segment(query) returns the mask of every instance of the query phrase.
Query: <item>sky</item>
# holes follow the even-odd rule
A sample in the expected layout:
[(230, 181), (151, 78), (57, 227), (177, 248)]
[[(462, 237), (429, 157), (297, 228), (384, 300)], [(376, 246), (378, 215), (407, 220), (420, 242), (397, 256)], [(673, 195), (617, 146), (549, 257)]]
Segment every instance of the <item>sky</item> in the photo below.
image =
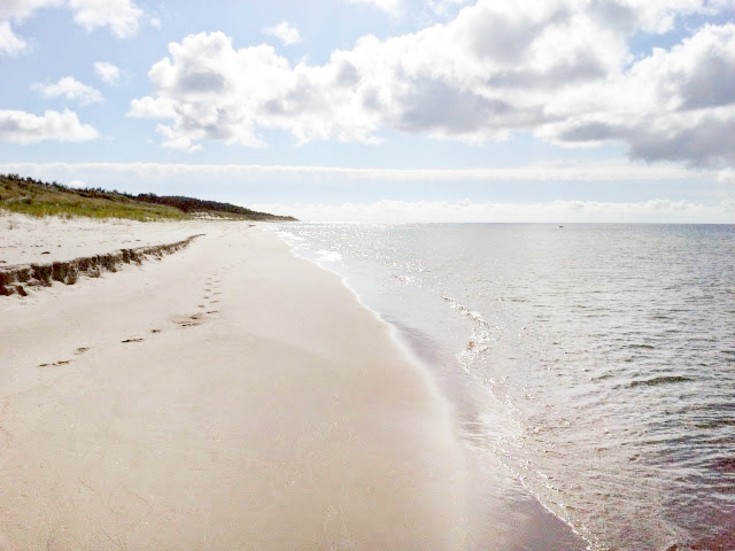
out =
[(223, 0), (166, 2), (149, 0), (0, 0), (0, 171), (72, 185), (213, 199), (309, 220), (404, 222), (668, 222), (735, 223), (735, 0)]

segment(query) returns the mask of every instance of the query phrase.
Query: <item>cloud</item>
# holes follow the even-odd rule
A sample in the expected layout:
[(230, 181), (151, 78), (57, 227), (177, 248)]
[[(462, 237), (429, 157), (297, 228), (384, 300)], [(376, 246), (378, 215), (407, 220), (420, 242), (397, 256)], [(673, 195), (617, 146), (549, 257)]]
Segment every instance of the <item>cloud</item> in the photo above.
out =
[(46, 7), (65, 7), (73, 12), (74, 21), (89, 32), (106, 26), (117, 38), (128, 38), (133, 36), (137, 33), (141, 19), (144, 15), (144, 11), (131, 0), (4, 0), (0, 5), (0, 21), (15, 20), (22, 20), (31, 16), (39, 9)]
[[(621, 161), (614, 163), (571, 163), (537, 164), (514, 168), (480, 169), (400, 169), (346, 168), (330, 166), (227, 164), (163, 163), (140, 162), (132, 163), (0, 163), (0, 171), (26, 173), (43, 178), (62, 179), (84, 175), (84, 180), (110, 179), (114, 173), (124, 180), (199, 182), (213, 180), (224, 183), (231, 182), (237, 184), (270, 181), (308, 181), (338, 183), (352, 182), (413, 183), (429, 184), (436, 182), (448, 183), (467, 182), (538, 182), (561, 181), (600, 182), (638, 182), (687, 181), (703, 175), (677, 165), (664, 163), (652, 165)], [(709, 175), (714, 179), (720, 178), (720, 173), (714, 172)]]
[(616, 2), (597, 2), (595, 8), (603, 14), (608, 15), (611, 22), (618, 20), (625, 24), (632, 22), (641, 30), (645, 32), (662, 34), (673, 30), (679, 18), (694, 14), (707, 15), (714, 15), (720, 13), (726, 13), (734, 8), (733, 0), (620, 0)]
[(47, 140), (62, 141), (86, 141), (95, 139), (99, 136), (97, 131), (91, 126), (81, 123), (75, 113), (67, 110), (61, 112), (49, 110), (45, 111), (41, 117), (28, 112), (13, 110), (0, 110), (0, 140), (12, 143), (23, 144), (31, 144)]
[(129, 116), (161, 119), (158, 129), (166, 146), (192, 151), (208, 140), (254, 147), (265, 146), (262, 130), (279, 130), (291, 134), (298, 145), (321, 140), (367, 143), (380, 141), (386, 130), (477, 143), (505, 139), (515, 132), (532, 133), (548, 141), (568, 146), (593, 145), (609, 141), (627, 144), (631, 157), (651, 161), (683, 161), (698, 167), (734, 166), (735, 160), (723, 137), (732, 130), (735, 101), (735, 24), (705, 25), (679, 44), (635, 58), (628, 43), (636, 34), (668, 32), (684, 16), (694, 14), (710, 15), (728, 7), (731, 1), (677, 0), (621, 0), (615, 3), (572, 0), (480, 0), (460, 10), (452, 20), (411, 33), (382, 40), (372, 36), (361, 37), (351, 49), (334, 51), (327, 62), (314, 66), (305, 61), (293, 64), (265, 44), (236, 49), (224, 33), (197, 33), (169, 46), (169, 55), (150, 68), (152, 94), (132, 101)]
[(548, 223), (649, 223), (653, 222), (678, 223), (730, 223), (735, 212), (735, 201), (726, 200), (710, 205), (685, 201), (655, 200), (632, 202), (567, 201), (560, 200), (536, 203), (479, 201), (464, 200), (456, 201), (413, 201), (383, 200), (370, 203), (349, 203), (337, 204), (315, 203), (298, 203), (294, 204), (272, 203), (251, 204), (250, 208), (267, 212), (289, 213), (303, 221), (410, 223), (445, 222), (486, 222), (515, 223), (521, 222)]
[(45, 98), (56, 98), (61, 97), (69, 101), (73, 101), (83, 105), (102, 102), (103, 98), (100, 92), (94, 88), (77, 81), (73, 76), (67, 76), (52, 84), (44, 85), (40, 84), (36, 84), (32, 87), (40, 92)]
[(15, 55), (25, 50), (28, 45), (23, 39), (14, 34), (9, 22), (5, 21), (0, 21), (0, 55), (6, 54), (7, 55)]
[(717, 181), (725, 183), (735, 184), (735, 169), (728, 168), (720, 171), (717, 175)]
[(443, 16), (450, 14), (455, 10), (468, 4), (471, 3), (471, 0), (424, 0), (425, 5), (436, 15)]
[(64, 0), (4, 0), (0, 5), (0, 20), (7, 20), (9, 19), (22, 20), (32, 15), (38, 9), (51, 6), (58, 6), (62, 5)]
[(109, 27), (114, 36), (120, 38), (126, 38), (136, 35), (140, 19), (144, 14), (143, 10), (139, 8), (130, 0), (68, 0), (69, 6), (74, 12), (74, 21), (89, 32), (102, 27)]
[(133, 100), (129, 113), (131, 117), (172, 119), (172, 124), (159, 124), (158, 131), (164, 138), (164, 146), (191, 151), (201, 140), (215, 140), (252, 147), (263, 147), (264, 143), (257, 133), (257, 126), (277, 126), (289, 116), (285, 112), (295, 101), (301, 105), (313, 101), (318, 105), (322, 100), (312, 97), (308, 89), (298, 90), (298, 76), (293, 73), (287, 60), (277, 55), (271, 46), (263, 45), (234, 50), (230, 37), (218, 32), (190, 35), (179, 44), (174, 43), (169, 46), (170, 58), (163, 59), (151, 68), (148, 75), (155, 87), (154, 95)]
[(94, 68), (95, 74), (104, 82), (109, 85), (114, 86), (118, 85), (120, 83), (121, 75), (120, 69), (116, 66), (108, 62), (94, 62)]
[(343, 0), (352, 4), (363, 4), (371, 6), (387, 13), (395, 15), (399, 12), (401, 5), (401, 0)]
[(706, 26), (670, 50), (657, 49), (649, 56), (636, 63), (626, 72), (603, 83), (594, 83), (552, 100), (546, 108), (557, 120), (538, 130), (540, 135), (560, 143), (579, 143), (618, 140), (628, 143), (631, 156), (649, 161), (682, 160), (694, 166), (718, 167), (735, 166), (735, 150), (729, 146), (729, 138), (735, 131), (735, 52), (735, 24), (719, 26)]
[(289, 46), (298, 43), (302, 41), (298, 28), (285, 21), (283, 21), (274, 26), (264, 29), (265, 34), (275, 37), (282, 41), (284, 45)]

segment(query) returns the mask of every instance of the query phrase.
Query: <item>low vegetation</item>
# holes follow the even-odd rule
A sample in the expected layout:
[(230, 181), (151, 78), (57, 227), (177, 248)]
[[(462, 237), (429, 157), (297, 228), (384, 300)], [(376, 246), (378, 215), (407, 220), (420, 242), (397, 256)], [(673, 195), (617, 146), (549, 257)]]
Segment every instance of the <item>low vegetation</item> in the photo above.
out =
[(235, 219), (271, 221), (291, 221), (296, 219), (251, 210), (235, 205), (180, 196), (159, 196), (149, 193), (136, 196), (116, 191), (107, 191), (100, 188), (71, 188), (56, 182), (48, 183), (22, 177), (16, 174), (0, 175), (0, 209), (35, 216), (79, 216), (97, 218), (121, 218), (145, 221), (154, 220), (179, 220), (200, 217), (211, 217)]

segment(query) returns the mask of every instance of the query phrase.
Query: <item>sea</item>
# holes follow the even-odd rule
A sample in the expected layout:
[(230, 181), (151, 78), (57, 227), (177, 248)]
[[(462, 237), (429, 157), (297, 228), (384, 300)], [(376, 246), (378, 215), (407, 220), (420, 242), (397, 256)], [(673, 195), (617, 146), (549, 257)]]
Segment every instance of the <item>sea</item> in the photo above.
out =
[[(297, 254), (341, 275), (363, 302), (396, 328), (398, 334), (430, 371), (457, 413), (459, 435), (483, 473), (474, 484), (487, 514), (477, 522), (486, 525), (486, 535), (474, 540), (473, 549), (562, 550), (735, 550), (735, 225), (517, 224), (344, 224), (300, 223), (281, 224), (277, 229)], [(513, 536), (530, 533), (543, 516), (502, 514), (529, 508), (529, 501), (564, 528), (555, 535)]]

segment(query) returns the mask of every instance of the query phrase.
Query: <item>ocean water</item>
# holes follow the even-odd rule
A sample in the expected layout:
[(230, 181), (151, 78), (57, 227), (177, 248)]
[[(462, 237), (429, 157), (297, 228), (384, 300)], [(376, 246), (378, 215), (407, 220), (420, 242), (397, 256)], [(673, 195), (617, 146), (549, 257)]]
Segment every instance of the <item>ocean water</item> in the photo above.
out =
[[(578, 540), (527, 540), (525, 544), (497, 538), (498, 532), (477, 540), (477, 549), (585, 549), (598, 550), (735, 549), (735, 225), (603, 225), (447, 224), (391, 225), (293, 223), (278, 227), (297, 253), (341, 274), (364, 301), (394, 327), (430, 368), (458, 412), (461, 434), (469, 450), (497, 472), (480, 479), (487, 510), (513, 509), (525, 495), (568, 526)], [(488, 515), (479, 522), (508, 524), (506, 534), (519, 529), (514, 520)]]

